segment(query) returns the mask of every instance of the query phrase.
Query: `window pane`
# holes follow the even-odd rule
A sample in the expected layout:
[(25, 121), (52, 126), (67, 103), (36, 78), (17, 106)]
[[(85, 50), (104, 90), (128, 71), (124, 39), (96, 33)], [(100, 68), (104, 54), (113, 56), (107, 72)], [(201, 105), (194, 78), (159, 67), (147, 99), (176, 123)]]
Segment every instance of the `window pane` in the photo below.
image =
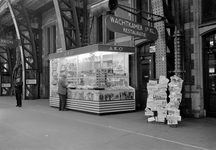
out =
[[(136, 4), (137, 2), (137, 9), (142, 11), (145, 12), (151, 12), (150, 7), (151, 9), (151, 1), (149, 0), (137, 0)], [(137, 18), (137, 22), (142, 23), (144, 25), (148, 25), (148, 22), (145, 20), (141, 18), (143, 17), (144, 18), (148, 18), (149, 17), (148, 14), (140, 12), (136, 15), (138, 15)]]
[(213, 37), (214, 39), (214, 46), (216, 46), (216, 35), (215, 33)]
[(212, 34), (207, 35), (204, 40), (204, 45), (202, 45), (206, 48), (212, 48), (210, 49), (214, 48), (215, 50), (216, 44), (216, 33), (212, 33)]
[(98, 42), (102, 42), (103, 40), (103, 23), (102, 14), (99, 18), (98, 16), (98, 26), (97, 24), (98, 28)]
[(50, 54), (50, 28), (47, 28), (47, 54)]
[(54, 24), (53, 29), (53, 53), (56, 53), (56, 26)]
[[(115, 32), (111, 31), (107, 28), (107, 39), (110, 40), (114, 40), (114, 33)], [(108, 12), (107, 15), (115, 15), (114, 12)]]
[(202, 0), (202, 5), (203, 9), (202, 7), (203, 13), (202, 17), (203, 15), (203, 19), (204, 21), (207, 20), (212, 19), (216, 19), (216, 8), (215, 10), (216, 6), (216, 1), (214, 0)]

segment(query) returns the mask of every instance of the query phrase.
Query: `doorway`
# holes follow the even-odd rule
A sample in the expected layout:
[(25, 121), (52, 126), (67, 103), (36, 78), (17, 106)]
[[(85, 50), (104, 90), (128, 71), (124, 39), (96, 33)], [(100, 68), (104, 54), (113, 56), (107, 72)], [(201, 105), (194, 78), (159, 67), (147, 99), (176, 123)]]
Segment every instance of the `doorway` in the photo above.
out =
[(150, 79), (155, 79), (155, 53), (151, 51), (152, 47), (154, 47), (154, 43), (146, 43), (138, 47), (138, 56), (140, 60), (137, 62), (139, 62), (138, 65), (138, 88), (140, 97), (139, 101), (140, 109), (142, 110), (146, 108), (147, 96), (148, 98), (147, 83), (148, 83)]
[(204, 38), (204, 50), (203, 48), (204, 54), (204, 98), (205, 102), (204, 103), (207, 117), (216, 117), (216, 33), (214, 33)]

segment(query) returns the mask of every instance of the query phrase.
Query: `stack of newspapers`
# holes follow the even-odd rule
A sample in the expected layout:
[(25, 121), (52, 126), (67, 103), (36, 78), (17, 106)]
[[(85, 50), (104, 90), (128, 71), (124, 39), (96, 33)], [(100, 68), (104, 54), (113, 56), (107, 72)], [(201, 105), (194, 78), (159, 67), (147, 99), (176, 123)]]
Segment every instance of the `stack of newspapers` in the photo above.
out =
[(149, 80), (149, 83), (147, 83), (148, 96), (147, 101), (147, 105), (145, 111), (145, 116), (149, 117), (148, 118), (148, 122), (156, 121), (157, 122), (165, 122), (167, 111), (166, 112), (167, 98), (167, 87), (169, 80), (164, 76), (160, 76), (158, 83), (156, 80)]
[(180, 111), (179, 108), (182, 98), (182, 92), (181, 94), (182, 88), (183, 80), (175, 75), (171, 77), (171, 82), (168, 84), (169, 88), (169, 98), (170, 100), (166, 107), (167, 111), (167, 115), (166, 120), (167, 118), (167, 124), (171, 125), (175, 125), (178, 124), (178, 121), (181, 121)]
[[(179, 123), (177, 122), (182, 120), (181, 119), (179, 107), (182, 99), (182, 95), (181, 93), (183, 80), (175, 75), (170, 78), (170, 83), (169, 80), (165, 76), (161, 76), (159, 77), (159, 81), (155, 80), (151, 80), (147, 83), (147, 87), (148, 93), (147, 102), (145, 112), (145, 116), (147, 117), (147, 121), (150, 122), (167, 122), (168, 125), (175, 125)], [(169, 91), (168, 90), (169, 95), (167, 94), (167, 88)], [(168, 96), (169, 96), (169, 100), (168, 97)]]

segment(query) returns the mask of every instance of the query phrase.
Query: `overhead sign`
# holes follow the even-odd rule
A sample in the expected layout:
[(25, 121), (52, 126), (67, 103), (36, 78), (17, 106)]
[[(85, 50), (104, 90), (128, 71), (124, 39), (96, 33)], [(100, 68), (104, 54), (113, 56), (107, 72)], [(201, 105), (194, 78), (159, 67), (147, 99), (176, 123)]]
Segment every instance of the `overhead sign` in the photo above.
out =
[(128, 46), (124, 46), (112, 45), (98, 45), (98, 51), (106, 51), (119, 52), (134, 53), (135, 51), (135, 47)]
[(153, 41), (157, 40), (158, 36), (158, 34), (157, 30), (153, 27), (148, 26), (140, 24), (140, 23), (135, 22), (121, 18), (112, 15), (108, 15), (106, 18), (106, 25), (108, 29), (114, 32), (117, 32), (130, 35), (133, 36), (144, 38), (149, 40), (153, 40)]
[(0, 46), (5, 47), (16, 48), (18, 45), (18, 41), (16, 40), (5, 38), (0, 37)]
[(92, 45), (81, 47), (74, 49), (73, 49), (58, 53), (54, 53), (50, 54), (48, 59), (52, 59), (64, 57), (69, 57), (78, 55), (86, 53), (92, 53), (98, 51), (114, 52), (129, 53), (135, 53), (135, 47), (133, 46), (127, 46), (111, 45), (98, 44), (94, 44)]

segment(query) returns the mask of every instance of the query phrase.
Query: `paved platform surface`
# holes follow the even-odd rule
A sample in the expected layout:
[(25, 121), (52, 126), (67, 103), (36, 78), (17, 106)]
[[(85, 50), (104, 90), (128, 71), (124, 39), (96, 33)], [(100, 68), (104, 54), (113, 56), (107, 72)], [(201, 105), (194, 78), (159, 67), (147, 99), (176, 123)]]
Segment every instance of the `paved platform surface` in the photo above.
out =
[(29, 100), (23, 100), (23, 107), (19, 108), (15, 106), (15, 97), (4, 97), (0, 96), (0, 150), (216, 150), (216, 118), (204, 118), (200, 119), (190, 118), (183, 118), (182, 122), (180, 122), (176, 129), (165, 124), (151, 123), (147, 123), (146, 119), (144, 115), (144, 111), (103, 115), (102, 116), (74, 111), (60, 111), (56, 108), (50, 107), (48, 99)]

